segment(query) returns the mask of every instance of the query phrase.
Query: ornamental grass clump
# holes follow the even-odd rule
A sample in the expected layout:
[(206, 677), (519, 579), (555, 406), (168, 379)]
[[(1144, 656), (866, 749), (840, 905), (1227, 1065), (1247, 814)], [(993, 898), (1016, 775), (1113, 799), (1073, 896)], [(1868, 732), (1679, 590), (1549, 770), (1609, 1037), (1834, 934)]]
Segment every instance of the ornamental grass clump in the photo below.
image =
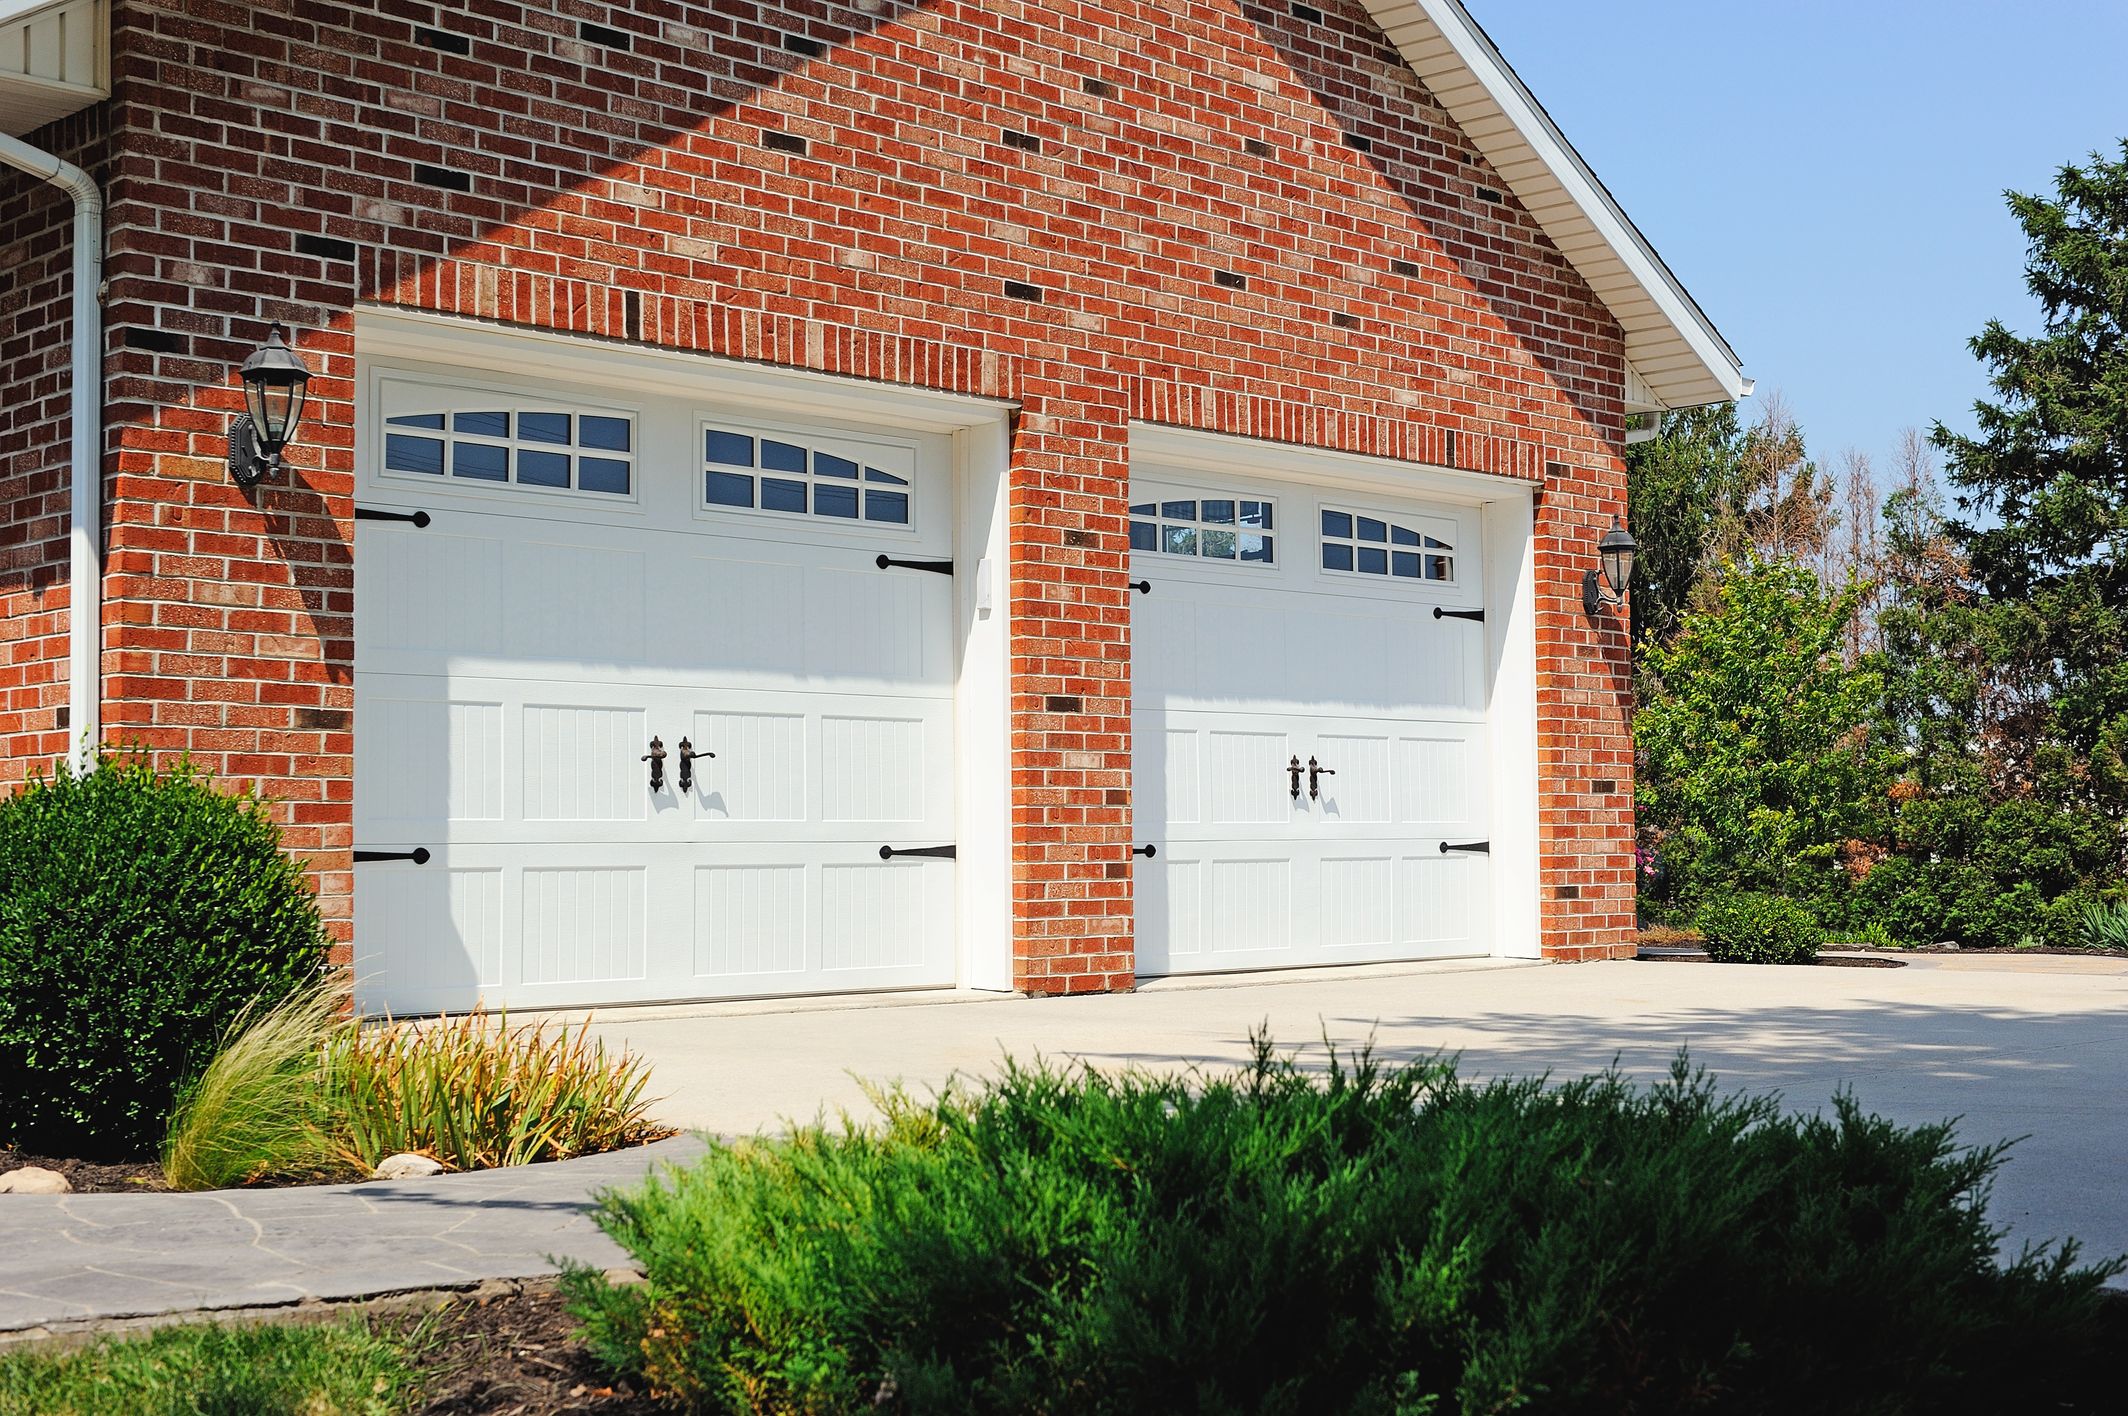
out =
[(249, 1008), (232, 1026), (226, 1042), (199, 1078), (182, 1094), (165, 1141), (162, 1161), (165, 1180), (178, 1191), (225, 1188), (267, 1180), (353, 1178), (354, 1165), (340, 1141), (326, 1102), (324, 1062), (332, 1035), (348, 1026), (345, 989), (320, 984), (270, 1006)]
[(1844, 1094), (1825, 1115), (1784, 1116), (1773, 1100), (1723, 1096), (1681, 1061), (1666, 1083), (1640, 1089), (1609, 1073), (1553, 1087), (1529, 1079), (1467, 1084), (1442, 1060), (1388, 1068), (1363, 1052), (1312, 1072), (1260, 1042), (1253, 1065), (1231, 1074), (1177, 1077), (1009, 1065), (990, 1088), (920, 1100), (889, 1092), (880, 1126), (806, 1126), (786, 1136), (713, 1145), (703, 1160), (602, 1199), (598, 1219), (645, 1275), (626, 1285), (579, 1266), (564, 1281), (595, 1354), (694, 1410), (742, 1412), (1104, 1413), (1877, 1412), (2101, 1411), (2118, 1396), (2098, 1289), (2118, 1265), (2077, 1266), (2071, 1247), (1999, 1257), (1982, 1201), (2002, 1148), (1960, 1149), (1947, 1125), (1902, 1128), (1866, 1115)]
[(644, 1143), (673, 1133), (649, 1118), (649, 1066), (625, 1050), (615, 1054), (588, 1036), (588, 1025), (549, 1032), (543, 1024), (509, 1025), (507, 1018), (476, 1011), (465, 1016), (376, 1027), (347, 1027), (332, 1034), (325, 1056), (326, 1105), (341, 1146), (366, 1168), (402, 1151), (427, 1155), (456, 1170), (477, 1169), (565, 1159)]
[(440, 1020), (367, 1023), (348, 1014), (345, 988), (325, 983), (244, 1016), (208, 1067), (183, 1095), (164, 1144), (164, 1173), (172, 1188), (194, 1190), (258, 1183), (363, 1178), (389, 1155), (424, 1154), (457, 1171), (564, 1159), (642, 1144), (673, 1133), (649, 1118), (648, 1066), (625, 1049), (616, 1053), (587, 1037), (587, 1027), (518, 1024), (481, 1012)]

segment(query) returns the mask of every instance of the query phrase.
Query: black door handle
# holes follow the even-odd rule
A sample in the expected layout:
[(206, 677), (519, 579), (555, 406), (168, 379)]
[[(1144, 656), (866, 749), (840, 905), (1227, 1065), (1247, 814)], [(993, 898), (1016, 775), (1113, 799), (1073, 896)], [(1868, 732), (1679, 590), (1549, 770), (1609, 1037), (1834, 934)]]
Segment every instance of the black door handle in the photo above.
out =
[(1312, 754), (1308, 762), (1309, 794), (1311, 800), (1317, 799), (1319, 794), (1319, 776), (1336, 776), (1336, 770), (1320, 766)]
[(713, 759), (717, 755), (712, 751), (698, 751), (694, 749), (688, 737), (683, 736), (676, 748), (679, 763), (677, 780), (678, 790), (683, 795), (690, 793), (694, 784), (693, 764), (696, 759)]
[(1128, 583), (1130, 588), (1144, 594), (1150, 594), (1152, 587), (1149, 580), (1139, 580)]
[(659, 737), (654, 735), (649, 745), (650, 749), (640, 760), (650, 763), (649, 776), (649, 790), (654, 794), (662, 790), (664, 783), (664, 763), (668, 752)]
[(1157, 846), (1152, 843), (1141, 847), (1133, 848), (1132, 856), (1143, 856), (1149, 859), (1157, 856)]
[(950, 844), (940, 846), (917, 848), (897, 848), (887, 845), (879, 846), (879, 857), (883, 860), (890, 860), (898, 856), (955, 859), (957, 855), (957, 845)]
[(954, 565), (952, 561), (924, 561), (892, 558), (883, 553), (876, 557), (875, 564), (879, 569), (902, 568), (923, 571), (950, 576), (954, 574)]
[(1440, 853), (1463, 852), (1490, 855), (1490, 844), (1489, 840), (1464, 843), (1451, 843), (1444, 841), (1439, 846)]
[(432, 858), (429, 850), (424, 847), (417, 847), (409, 851), (374, 851), (356, 850), (352, 852), (353, 861), (357, 863), (383, 861), (406, 860), (418, 866), (426, 864)]
[(1290, 795), (1293, 801), (1297, 802), (1300, 794), (1300, 779), (1302, 768), (1296, 753), (1290, 758), (1287, 770), (1290, 775)]

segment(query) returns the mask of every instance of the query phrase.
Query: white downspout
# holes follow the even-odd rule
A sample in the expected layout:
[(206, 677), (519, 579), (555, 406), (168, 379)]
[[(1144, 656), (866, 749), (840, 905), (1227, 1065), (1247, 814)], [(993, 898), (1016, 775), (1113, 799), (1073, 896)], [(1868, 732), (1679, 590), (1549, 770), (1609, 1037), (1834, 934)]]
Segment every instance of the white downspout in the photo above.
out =
[(101, 544), (102, 353), (103, 331), (101, 322), (103, 201), (93, 179), (81, 168), (0, 132), (0, 161), (65, 190), (74, 203), (71, 417), (71, 466), (68, 768), (77, 775), (92, 765), (102, 738), (100, 673), (102, 589)]

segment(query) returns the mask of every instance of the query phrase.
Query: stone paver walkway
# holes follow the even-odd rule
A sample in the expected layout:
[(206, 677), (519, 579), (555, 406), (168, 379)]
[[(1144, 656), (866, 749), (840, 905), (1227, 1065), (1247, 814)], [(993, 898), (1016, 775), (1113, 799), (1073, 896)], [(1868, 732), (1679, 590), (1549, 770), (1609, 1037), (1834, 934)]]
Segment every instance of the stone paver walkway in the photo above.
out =
[(626, 1259), (588, 1218), (590, 1197), (600, 1189), (637, 1180), (653, 1166), (698, 1155), (701, 1142), (685, 1136), (640, 1149), (568, 1162), (410, 1181), (191, 1194), (0, 1195), (0, 1334), (50, 1329), (95, 1320), (352, 1298), (550, 1274), (553, 1256), (611, 1268)]

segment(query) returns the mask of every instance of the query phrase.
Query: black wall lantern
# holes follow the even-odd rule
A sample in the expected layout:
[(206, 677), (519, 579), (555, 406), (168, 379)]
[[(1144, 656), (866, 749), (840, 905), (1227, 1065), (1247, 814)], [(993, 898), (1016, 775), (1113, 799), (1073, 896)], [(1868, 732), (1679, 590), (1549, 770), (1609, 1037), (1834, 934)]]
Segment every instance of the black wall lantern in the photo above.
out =
[(286, 328), (277, 321), (272, 324), (266, 343), (252, 352), (240, 369), (248, 412), (233, 420), (229, 434), (229, 474), (238, 487), (251, 488), (282, 469), (281, 451), (292, 441), (302, 414), (310, 370), (285, 342)]
[(1600, 539), (1596, 548), (1601, 569), (1591, 569), (1585, 572), (1583, 584), (1583, 602), (1586, 614), (1594, 618), (1604, 605), (1623, 605), (1633, 570), (1638, 545), (1614, 515), (1611, 527)]

